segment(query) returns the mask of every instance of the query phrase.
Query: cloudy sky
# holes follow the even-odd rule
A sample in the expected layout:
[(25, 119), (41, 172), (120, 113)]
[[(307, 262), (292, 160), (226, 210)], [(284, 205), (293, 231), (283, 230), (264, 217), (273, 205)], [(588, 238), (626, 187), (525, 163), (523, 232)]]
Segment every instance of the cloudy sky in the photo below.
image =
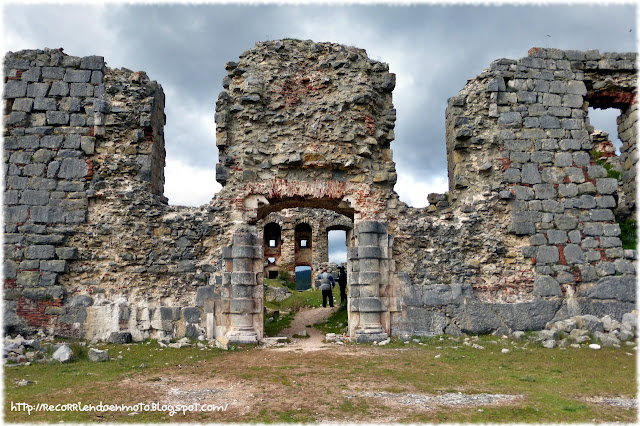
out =
[[(165, 194), (171, 204), (197, 206), (208, 202), (220, 187), (215, 180), (216, 147), (215, 142), (214, 107), (225, 73), (224, 62), (237, 60), (240, 53), (253, 47), (255, 42), (272, 39), (293, 38), (335, 42), (366, 49), (370, 58), (385, 61), (398, 77), (393, 102), (397, 110), (396, 139), (392, 144), (398, 175), (396, 189), (402, 200), (415, 207), (427, 205), (427, 193), (447, 191), (444, 116), (447, 98), (457, 94), (469, 78), (475, 77), (496, 58), (522, 58), (534, 46), (566, 49), (612, 51), (636, 51), (636, 6), (620, 4), (474, 5), (419, 4), (415, 5), (357, 4), (346, 6), (311, 4), (204, 4), (158, 3), (136, 4), (110, 3), (103, 5), (10, 3), (3, 6), (3, 51), (63, 47), (66, 53), (76, 56), (103, 55), (109, 67), (146, 71), (150, 78), (159, 82), (165, 90), (167, 123), (165, 129), (167, 158)], [(595, 126), (614, 133), (616, 113), (614, 109), (591, 119)]]

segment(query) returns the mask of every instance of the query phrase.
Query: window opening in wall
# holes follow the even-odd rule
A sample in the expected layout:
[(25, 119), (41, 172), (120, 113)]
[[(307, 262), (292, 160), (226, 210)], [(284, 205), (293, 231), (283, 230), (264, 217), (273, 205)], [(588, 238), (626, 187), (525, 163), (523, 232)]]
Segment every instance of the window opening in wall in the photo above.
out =
[(265, 225), (264, 230), (264, 238), (267, 248), (278, 248), (281, 240), (281, 230), (280, 226), (276, 223), (271, 222)]
[[(300, 223), (295, 228), (295, 240), (297, 249), (307, 249), (312, 247), (312, 230), (311, 226), (305, 223)], [(308, 263), (307, 261), (303, 261), (299, 263)]]
[(330, 230), (328, 233), (328, 240), (329, 262), (338, 264), (339, 265), (342, 263), (346, 263), (347, 259), (346, 231), (342, 230)]
[(271, 264), (275, 264), (275, 259), (276, 261), (275, 257), (268, 257), (268, 263)]
[(311, 288), (312, 276), (312, 271), (310, 266), (296, 266), (295, 268), (296, 290), (307, 290)]
[(273, 270), (269, 270), (271, 271), (268, 271), (268, 278), (271, 279), (277, 279), (278, 277), (278, 271)]
[(615, 149), (615, 155), (620, 155), (620, 150), (622, 143), (618, 135), (617, 119), (621, 112), (616, 108), (612, 108), (602, 109), (589, 107), (588, 114), (590, 125), (596, 129), (608, 133), (608, 137)]

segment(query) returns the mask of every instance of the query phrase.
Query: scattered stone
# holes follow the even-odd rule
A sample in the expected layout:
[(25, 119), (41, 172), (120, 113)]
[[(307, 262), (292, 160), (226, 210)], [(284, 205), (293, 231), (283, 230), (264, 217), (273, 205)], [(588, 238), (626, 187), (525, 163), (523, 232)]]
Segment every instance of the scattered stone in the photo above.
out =
[(550, 349), (552, 349), (556, 347), (557, 345), (557, 341), (552, 339), (546, 339), (548, 340), (543, 340), (542, 343), (543, 347)]
[(125, 344), (132, 343), (133, 340), (130, 332), (112, 332), (109, 338), (109, 342), (117, 344)]
[(64, 363), (71, 361), (74, 355), (72, 350), (66, 345), (62, 345), (53, 353), (52, 358), (54, 360), (59, 362)]
[(93, 348), (90, 348), (88, 352), (88, 357), (90, 361), (95, 362), (102, 362), (107, 361), (109, 360), (108, 351), (106, 350), (101, 350)]

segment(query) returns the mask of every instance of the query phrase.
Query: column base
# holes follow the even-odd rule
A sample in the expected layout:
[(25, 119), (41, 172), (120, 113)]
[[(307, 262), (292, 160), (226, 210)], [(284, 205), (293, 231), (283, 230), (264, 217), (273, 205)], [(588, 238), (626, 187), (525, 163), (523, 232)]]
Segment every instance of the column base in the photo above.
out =
[(379, 342), (388, 339), (388, 334), (381, 329), (383, 328), (378, 328), (374, 329), (361, 329), (355, 331), (355, 343), (366, 343)]
[(233, 344), (258, 344), (259, 339), (258, 334), (254, 331), (246, 330), (233, 330), (228, 332), (225, 337), (228, 341), (228, 343)]

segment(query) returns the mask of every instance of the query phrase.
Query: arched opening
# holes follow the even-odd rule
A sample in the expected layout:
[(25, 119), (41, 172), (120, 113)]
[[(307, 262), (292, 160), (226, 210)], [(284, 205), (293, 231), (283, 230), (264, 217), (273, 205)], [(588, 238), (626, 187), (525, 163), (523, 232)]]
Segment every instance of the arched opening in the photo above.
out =
[(310, 289), (312, 286), (312, 270), (310, 266), (304, 265), (300, 265), (295, 267), (295, 274), (296, 290), (301, 291)]
[(265, 260), (265, 278), (274, 279), (278, 277), (279, 267), (278, 261), (281, 255), (281, 245), (282, 241), (281, 236), (281, 228), (279, 224), (272, 222), (265, 225), (264, 229), (263, 248)]
[[(256, 224), (264, 230), (262, 243), (265, 259), (265, 278), (273, 279), (288, 276), (291, 281), (289, 288), (292, 293), (279, 305), (265, 299), (267, 309), (264, 317), (265, 325), (270, 331), (275, 320), (272, 314), (275, 309), (280, 316), (293, 315), (290, 306), (297, 306), (299, 300), (312, 305), (304, 305), (303, 309), (322, 307), (321, 291), (317, 286), (317, 278), (323, 267), (327, 266), (336, 283), (333, 293), (333, 301), (337, 309), (327, 315), (335, 316), (331, 323), (340, 324), (340, 332), (347, 332), (350, 314), (347, 309), (346, 294), (343, 304), (338, 281), (339, 271), (337, 266), (344, 266), (347, 271), (347, 246), (353, 246), (354, 209), (340, 199), (323, 200), (298, 198), (285, 200), (265, 197), (269, 203), (258, 204)], [(271, 268), (268, 262), (268, 255), (278, 253), (278, 268)], [(281, 283), (269, 283), (270, 288)], [(329, 243), (329, 231), (331, 235), (331, 243)], [(279, 252), (274, 252), (277, 247)]]
[(330, 263), (334, 263), (338, 265), (346, 264), (347, 258), (347, 229), (328, 229), (328, 258)]

